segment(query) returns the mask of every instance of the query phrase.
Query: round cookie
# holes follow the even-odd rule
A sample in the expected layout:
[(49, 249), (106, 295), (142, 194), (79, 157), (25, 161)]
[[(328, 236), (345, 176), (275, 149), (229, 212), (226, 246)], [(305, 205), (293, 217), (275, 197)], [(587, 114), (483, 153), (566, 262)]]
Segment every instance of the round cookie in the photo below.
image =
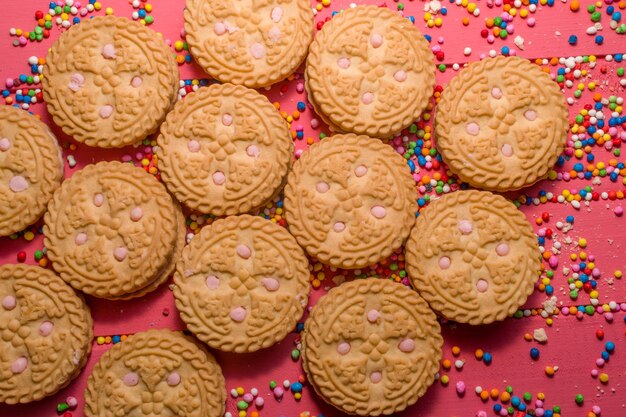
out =
[(370, 6), (359, 6), (343, 10), (325, 24), (311, 45), (305, 72), (308, 97), (317, 112), (335, 130), (367, 135), (380, 138), (388, 138), (412, 124), (427, 106), (435, 84), (435, 65), (433, 55), (424, 36), (411, 21), (384, 7)]
[(37, 221), (45, 211), (46, 207), (54, 192), (59, 186), (63, 178), (63, 162), (60, 149), (55, 137), (45, 124), (25, 111), (11, 106), (0, 106), (0, 236), (7, 236), (17, 232)]
[(48, 53), (44, 69), (43, 86), (44, 99), (55, 123), (76, 140), (88, 145), (108, 148), (121, 147), (139, 142), (156, 131), (177, 97), (178, 83), (178, 68), (171, 50), (155, 32), (137, 22), (121, 17), (106, 16), (86, 19), (61, 35)]
[(497, 57), (471, 63), (451, 80), (444, 90), (436, 111), (435, 120), (436, 146), (449, 167), (461, 180), (481, 189), (502, 192), (526, 187), (545, 177), (556, 162), (565, 144), (569, 126), (567, 105), (559, 87), (551, 78), (536, 65), (520, 57)]
[(55, 193), (45, 217), (44, 234), (44, 243), (48, 250), (47, 254), (54, 268), (64, 280), (77, 289), (96, 297), (114, 298), (135, 292), (147, 286), (160, 276), (168, 266), (178, 237), (177, 207), (163, 185), (142, 169), (126, 163), (116, 162), (101, 162), (94, 165), (88, 165), (63, 183), (60, 189)]
[(345, 269), (355, 269), (371, 265), (389, 256), (404, 243), (412, 227), (417, 209), (415, 184), (405, 160), (389, 146), (376, 139), (352, 134), (332, 136), (312, 145), (294, 165), (285, 189), (285, 214), (290, 231), (305, 250), (322, 263)]
[(429, 206), (420, 213), (406, 246), (406, 258), (407, 270), (413, 285), (435, 311), (450, 320), (477, 325), (502, 320), (516, 311), (533, 291), (541, 265), (537, 241), (532, 228), (523, 214), (509, 201), (502, 196), (482, 191), (469, 190), (451, 193), (431, 202)]
[(0, 403), (15, 404), (36, 401), (53, 394), (66, 386), (78, 375), (85, 364), (91, 350), (93, 335), (93, 323), (88, 306), (65, 282), (51, 271), (36, 266), (4, 264), (0, 268), (0, 361)]
[(303, 336), (303, 366), (309, 382), (324, 400), (346, 413), (367, 416), (389, 415), (398, 412), (415, 403), (434, 381), (442, 354), (441, 349), (443, 342), (436, 316), (421, 297), (411, 289), (387, 279), (370, 278), (346, 283), (332, 289), (318, 301), (306, 321)]
[(168, 188), (178, 200), (194, 210), (219, 216), (245, 213), (262, 206), (273, 197), (282, 185), (291, 163), (294, 147), (290, 131), (281, 115), (266, 97), (251, 89), (231, 84), (213, 84), (188, 95), (183, 101), (178, 102), (168, 115), (157, 140), (159, 147), (157, 154), (162, 177)]
[(157, 415), (163, 417), (221, 417), (224, 413), (226, 396), (225, 383), (221, 368), (212, 355), (193, 339), (178, 332), (162, 329), (138, 333), (115, 345), (101, 356), (90, 375), (85, 393), (85, 406), (84, 410), (86, 417)]
[(191, 52), (195, 59), (208, 74), (221, 81), (244, 85), (253, 88), (264, 87), (285, 79), (297, 69), (306, 57), (309, 45), (313, 37), (313, 14), (309, 0), (187, 0), (184, 15), (186, 36)]
[(218, 220), (201, 230), (184, 249), (182, 257), (176, 268), (174, 294), (180, 315), (190, 331), (211, 347), (225, 351), (252, 352), (272, 345), (281, 340), (294, 329), (307, 304), (309, 289), (309, 277), (308, 262), (302, 250), (287, 230), (258, 216), (242, 215)]

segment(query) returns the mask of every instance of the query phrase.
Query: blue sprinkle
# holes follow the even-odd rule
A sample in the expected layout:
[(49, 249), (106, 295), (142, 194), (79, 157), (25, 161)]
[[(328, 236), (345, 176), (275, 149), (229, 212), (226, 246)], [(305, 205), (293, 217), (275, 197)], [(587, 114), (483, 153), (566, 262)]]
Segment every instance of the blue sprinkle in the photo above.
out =
[(576, 35), (570, 35), (568, 41), (569, 44), (572, 45), (576, 45), (578, 40)]
[(615, 345), (612, 341), (608, 341), (607, 343), (606, 341), (605, 348), (607, 352), (612, 353), (615, 349)]
[(534, 347), (530, 349), (530, 354), (531, 358), (536, 360), (537, 359), (539, 358), (540, 352), (537, 348)]

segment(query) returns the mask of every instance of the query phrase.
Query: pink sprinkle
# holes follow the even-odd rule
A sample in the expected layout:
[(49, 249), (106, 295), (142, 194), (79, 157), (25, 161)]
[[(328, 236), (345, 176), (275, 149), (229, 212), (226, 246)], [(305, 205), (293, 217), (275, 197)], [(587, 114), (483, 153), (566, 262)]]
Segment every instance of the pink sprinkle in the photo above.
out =
[(280, 399), (282, 398), (284, 394), (284, 390), (282, 387), (278, 386), (274, 388), (273, 392), (274, 396), (278, 399)]
[(70, 409), (74, 409), (77, 407), (78, 403), (78, 399), (72, 396), (68, 396), (70, 397), (67, 397), (66, 402), (70, 408)]
[(319, 120), (314, 118), (313, 120), (312, 118), (310, 122), (311, 128), (315, 129), (319, 127)]
[(475, 136), (479, 134), (480, 129), (479, 125), (473, 122), (466, 124), (466, 130), (468, 134)]
[(601, 408), (599, 406), (595, 405), (593, 406), (592, 407), (592, 412), (597, 415), (601, 414)]
[(304, 83), (300, 82), (296, 84), (296, 90), (298, 93), (302, 93), (304, 90)]
[(558, 265), (558, 257), (554, 255), (551, 255), (548, 261), (550, 266), (552, 269), (556, 269)]
[(350, 351), (351, 347), (349, 343), (347, 342), (342, 342), (337, 346), (337, 350), (341, 355), (345, 355), (346, 354)]
[(257, 408), (262, 408), (264, 405), (264, 399), (261, 397), (257, 397), (255, 400), (255, 404)]
[(591, 372), (591, 376), (594, 378), (596, 378), (598, 376), (599, 372), (597, 369), (593, 369)]
[(534, 27), (535, 23), (536, 23), (536, 19), (531, 17), (527, 21), (527, 25), (530, 27)]
[(239, 323), (244, 321), (247, 313), (245, 309), (242, 307), (238, 307), (230, 311), (230, 316), (232, 320)]
[(619, 217), (621, 217), (623, 215), (624, 211), (622, 207), (620, 206), (619, 206), (614, 209), (614, 214)]
[(457, 393), (459, 396), (463, 396), (464, 395), (466, 390), (466, 386), (464, 382), (462, 381), (458, 381), (456, 384), (456, 389)]
[(254, 398), (251, 393), (245, 393), (243, 397), (243, 401), (245, 401), (247, 403), (251, 403), (254, 399)]

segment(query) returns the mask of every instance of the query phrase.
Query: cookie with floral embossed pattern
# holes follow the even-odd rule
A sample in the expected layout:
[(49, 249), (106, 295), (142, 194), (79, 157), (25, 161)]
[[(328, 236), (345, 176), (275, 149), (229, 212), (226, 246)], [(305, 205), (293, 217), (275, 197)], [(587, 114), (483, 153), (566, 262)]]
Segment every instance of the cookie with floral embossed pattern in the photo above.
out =
[(250, 352), (270, 346), (281, 340), (294, 329), (307, 304), (309, 291), (309, 277), (308, 262), (302, 250), (287, 230), (258, 216), (242, 215), (218, 220), (201, 230), (184, 249), (182, 257), (176, 267), (174, 294), (180, 315), (190, 331), (211, 347), (225, 351)]
[(411, 21), (386, 7), (358, 6), (344, 10), (325, 24), (312, 43), (307, 60), (305, 76), (309, 101), (327, 123), (339, 131), (366, 135), (379, 138), (388, 138), (412, 124), (427, 106), (435, 85), (435, 67), (433, 55), (424, 36)]
[(226, 396), (225, 383), (221, 368), (212, 355), (193, 339), (181, 333), (163, 329), (137, 333), (120, 342), (104, 353), (94, 367), (85, 392), (85, 416), (90, 417), (145, 416), (178, 417), (220, 417), (224, 414)]
[(252, 88), (265, 87), (287, 78), (298, 68), (305, 58), (313, 36), (313, 15), (309, 0), (187, 0), (184, 15), (186, 36), (191, 52), (195, 59), (208, 74), (220, 81), (243, 85)]
[(504, 319), (516, 311), (533, 291), (542, 264), (536, 237), (525, 216), (509, 201), (502, 196), (483, 191), (470, 190), (451, 193), (431, 202), (420, 214), (406, 244), (406, 264), (412, 284), (436, 312), (451, 320), (472, 324), (485, 324)]
[(39, 219), (44, 212), (54, 192), (59, 186), (63, 177), (63, 162), (60, 148), (55, 137), (45, 124), (35, 117), (20, 109), (9, 106), (0, 106), (0, 236), (7, 236), (22, 230)]
[(344, 412), (364, 416), (388, 415), (398, 412), (415, 403), (434, 381), (441, 357), (442, 338), (436, 317), (427, 304), (414, 290), (386, 279), (371, 278), (345, 283), (331, 290), (317, 302), (306, 321), (302, 339), (303, 365), (308, 380), (323, 399)]
[(415, 183), (405, 160), (390, 147), (377, 139), (350, 134), (329, 137), (311, 146), (294, 165), (285, 189), (285, 214), (290, 231), (305, 250), (324, 264), (346, 269), (355, 269), (371, 265), (389, 256), (404, 243), (414, 222), (417, 209)]
[(230, 215), (248, 212), (264, 205), (275, 195), (283, 184), (292, 160), (294, 145), (286, 123), (278, 111), (265, 97), (254, 90), (231, 84), (215, 84), (190, 94), (177, 104), (164, 123), (157, 141), (159, 146), (157, 153), (162, 177), (168, 188), (182, 203), (195, 210), (216, 215)]
[(44, 242), (48, 250), (47, 254), (54, 268), (64, 280), (77, 289), (94, 296), (113, 299), (135, 293), (149, 286), (170, 268), (179, 237), (180, 210), (163, 185), (143, 169), (119, 162), (101, 162), (94, 165), (88, 165), (68, 179), (55, 194), (45, 217)]
[(88, 145), (108, 148), (121, 147), (139, 142), (156, 131), (176, 99), (178, 87), (178, 68), (172, 52), (162, 39), (152, 30), (126, 18), (110, 16), (103, 16), (85, 20), (61, 35), (48, 53), (44, 69), (43, 88), (44, 99), (55, 123), (67, 134)]
[(0, 266), (0, 357), (0, 403), (16, 404), (36, 401), (55, 393), (67, 385), (78, 375), (85, 364), (90, 353), (93, 336), (93, 323), (88, 306), (63, 280), (51, 271), (35, 266), (7, 264)]
[(435, 136), (437, 148), (450, 169), (464, 181), (478, 188), (500, 192), (522, 188), (533, 184), (546, 176), (557, 160), (566, 142), (569, 125), (566, 103), (558, 85), (538, 66), (525, 59), (517, 57), (497, 57), (471, 63), (451, 80), (444, 90), (435, 115)]

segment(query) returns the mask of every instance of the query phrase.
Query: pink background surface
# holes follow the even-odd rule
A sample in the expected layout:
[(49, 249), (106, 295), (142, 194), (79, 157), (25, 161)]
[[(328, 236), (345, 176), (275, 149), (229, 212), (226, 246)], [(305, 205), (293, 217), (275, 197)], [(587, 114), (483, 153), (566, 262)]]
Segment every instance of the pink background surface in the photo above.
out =
[[(406, 416), (474, 416), (477, 410), (487, 410), (491, 416), (492, 400), (485, 404), (472, 392), (477, 384), (486, 389), (514, 386), (515, 394), (545, 392), (547, 406), (561, 405), (563, 416), (586, 416), (592, 405), (602, 406), (602, 416), (619, 417), (626, 415), (626, 363), (623, 312), (619, 312), (610, 326), (603, 316), (586, 317), (581, 322), (573, 317), (557, 317), (550, 328), (540, 316), (509, 320), (489, 326), (473, 327), (444, 323), (444, 358), (453, 359), (449, 349), (455, 345), (461, 348), (460, 358), (467, 361), (462, 371), (443, 372), (451, 377), (448, 388), (437, 382), (417, 404), (399, 415)], [(433, 46), (440, 35), (446, 39), (441, 46), (448, 64), (478, 60), (481, 53), (507, 45), (514, 50), (513, 38), (518, 35), (525, 37), (525, 50), (517, 53), (529, 58), (626, 52), (626, 38), (606, 29), (602, 33), (605, 37), (605, 45), (599, 46), (583, 31), (592, 24), (586, 11), (570, 12), (568, 6), (558, 1), (554, 8), (542, 7), (534, 15), (538, 23), (531, 29), (519, 18), (515, 19), (516, 33), (505, 41), (497, 40), (492, 46), (479, 36), (485, 18), (499, 15), (501, 8), (488, 9), (485, 2), (477, 2), (483, 13), (475, 19), (463, 8), (442, 2), (449, 9), (442, 28), (425, 28), (423, 24), (423, 2), (406, 1), (404, 14), (415, 16), (418, 27), (433, 37)], [(588, 304), (588, 295), (583, 292), (575, 304), (568, 296), (567, 282), (560, 272), (561, 267), (570, 264), (566, 255), (581, 250), (565, 243), (568, 236), (574, 241), (583, 236), (589, 242), (585, 252), (594, 255), (603, 276), (597, 280), (601, 303), (611, 301), (626, 302), (626, 279), (610, 280), (615, 269), (626, 270), (626, 246), (625, 217), (615, 217), (612, 209), (622, 202), (596, 201), (577, 210), (568, 205), (552, 204), (526, 207), (522, 209), (538, 231), (533, 219), (545, 212), (552, 214), (548, 226), (556, 232), (554, 240), (563, 242), (563, 251), (553, 284), (561, 306)], [(326, 405), (305, 384), (302, 401), (296, 402), (288, 392), (280, 403), (275, 400), (268, 387), (269, 381), (296, 380), (302, 372), (300, 362), (295, 362), (289, 357), (298, 335), (292, 334), (282, 343), (261, 352), (246, 355), (216, 354), (224, 370), (228, 389), (241, 386), (248, 390), (256, 386), (267, 401), (260, 416), (298, 416), (306, 410), (312, 415), (339, 416), (339, 412)], [(95, 335), (130, 334), (151, 328), (183, 329), (167, 285), (140, 299), (127, 302), (111, 302), (88, 298), (95, 322)], [(29, 56), (43, 56), (60, 32), (55, 28), (50, 39), (21, 48), (13, 48), (8, 33), (10, 26), (30, 30), (35, 24), (33, 17), (35, 10), (46, 10), (48, 2), (44, 0), (4, 0), (5, 10), (0, 25), (0, 81), (30, 72), (27, 60)], [(54, 415), (56, 405), (71, 394), (79, 399), (79, 408), (71, 414), (82, 417), (82, 393), (92, 366), (111, 345), (94, 344), (94, 349), (88, 365), (76, 381), (56, 395), (35, 404), (16, 406), (0, 406), (0, 416), (25, 416), (40, 417)], [(154, 29), (162, 32), (165, 39), (178, 40), (182, 26), (183, 0), (153, 0)], [(605, 339), (616, 342), (617, 352), (601, 372), (610, 374), (610, 383), (604, 386), (589, 376), (605, 344), (595, 338), (595, 331), (601, 328), (607, 333)], [(0, 263), (16, 262), (16, 252), (26, 250), (28, 263), (33, 263), (33, 253), (42, 247), (41, 236), (30, 242), (0, 238)], [(281, 109), (291, 113), (306, 96), (296, 92), (297, 80), (281, 83), (266, 92), (271, 101), (280, 101)], [(80, 146), (72, 152), (79, 164), (74, 169), (67, 168), (68, 176), (85, 164), (106, 159), (118, 159), (133, 149), (106, 151)], [(609, 70), (604, 74), (596, 68), (588, 81), (597, 79), (601, 95), (625, 95), (615, 76), (616, 63), (603, 63)], [(530, 189), (513, 194), (535, 195), (540, 189), (553, 192), (592, 185), (590, 181), (575, 180), (568, 183), (561, 181), (543, 181)], [(130, 17), (133, 10), (127, 0), (103, 0), (103, 7), (113, 7), (116, 15)], [(525, 341), (523, 335), (537, 328), (546, 328), (550, 341), (545, 345)], [(292, 127), (300, 123), (304, 128), (305, 137), (316, 137), (320, 133), (310, 128), (311, 110), (307, 109)], [(573, 230), (563, 236), (553, 225), (573, 214), (576, 220)], [(182, 79), (206, 77), (195, 65), (182, 65), (180, 69)], [(489, 367), (474, 359), (473, 353), (478, 347), (493, 354), (493, 362)], [(592, 93), (586, 92), (570, 109), (571, 118), (587, 103), (592, 103)], [(594, 187), (594, 191), (625, 190), (619, 183), (612, 183), (605, 179)], [(315, 18), (316, 22), (349, 3), (336, 0)], [(547, 296), (537, 290), (527, 303), (527, 308), (539, 308)], [(454, 388), (456, 382), (463, 380), (469, 389), (464, 397), (459, 397)], [(445, 84), (455, 72), (450, 69), (443, 74), (437, 73), (437, 84)], [(527, 351), (534, 346), (542, 350), (538, 362), (531, 361)], [(594, 149), (597, 162), (610, 160), (610, 152)], [(553, 379), (545, 376), (543, 368), (547, 365), (560, 367)], [(30, 109), (49, 121), (44, 105), (36, 104)], [(579, 408), (572, 399), (579, 391), (585, 396), (585, 404)], [(570, 34), (578, 35), (578, 45), (574, 48), (566, 42)], [(236, 414), (235, 400), (229, 398), (226, 410)], [(325, 291), (312, 289), (311, 304)], [(58, 129), (53, 128), (61, 143), (69, 140)], [(468, 15), (471, 24), (466, 28), (459, 22)], [(463, 49), (469, 46), (473, 51), (469, 57), (464, 56)], [(577, 161), (571, 160), (565, 165), (568, 171)], [(307, 147), (305, 141), (297, 141), (297, 148)], [(574, 90), (565, 90), (565, 96), (571, 97)], [(395, 2), (388, 1), (387, 5), (395, 9)], [(605, 13), (602, 23), (608, 25)], [(380, 4), (375, 1), (357, 3)]]

